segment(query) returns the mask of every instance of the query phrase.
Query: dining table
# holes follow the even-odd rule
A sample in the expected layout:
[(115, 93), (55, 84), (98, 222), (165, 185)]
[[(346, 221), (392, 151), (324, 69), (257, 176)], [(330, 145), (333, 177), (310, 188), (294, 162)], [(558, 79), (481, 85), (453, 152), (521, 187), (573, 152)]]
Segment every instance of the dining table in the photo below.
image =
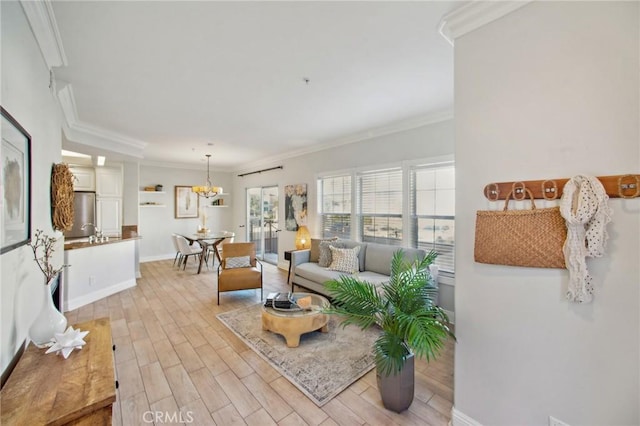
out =
[(198, 232), (189, 237), (185, 236), (190, 242), (197, 241), (201, 246), (203, 251), (200, 260), (197, 273), (201, 273), (202, 266), (209, 253), (213, 251), (214, 255), (218, 260), (219, 264), (221, 261), (220, 255), (217, 247), (226, 239), (232, 239), (235, 237), (235, 233), (230, 231), (208, 231), (206, 232)]

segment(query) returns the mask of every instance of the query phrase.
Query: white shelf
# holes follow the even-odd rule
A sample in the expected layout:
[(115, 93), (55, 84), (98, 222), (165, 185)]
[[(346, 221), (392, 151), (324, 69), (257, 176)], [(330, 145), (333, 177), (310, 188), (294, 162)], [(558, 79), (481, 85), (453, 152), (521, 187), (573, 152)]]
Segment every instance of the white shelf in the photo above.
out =
[(142, 208), (151, 207), (166, 207), (166, 205), (164, 204), (140, 204), (139, 207), (144, 207)]
[(163, 191), (139, 191), (140, 194), (164, 194), (167, 192)]
[(205, 208), (224, 208), (228, 207), (228, 205), (206, 205)]

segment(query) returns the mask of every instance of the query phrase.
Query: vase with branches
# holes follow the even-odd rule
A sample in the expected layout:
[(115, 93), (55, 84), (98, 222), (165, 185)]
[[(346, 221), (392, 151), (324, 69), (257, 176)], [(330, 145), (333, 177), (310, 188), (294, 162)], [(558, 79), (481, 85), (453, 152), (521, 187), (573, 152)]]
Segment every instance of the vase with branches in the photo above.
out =
[(46, 235), (43, 230), (38, 229), (35, 233), (34, 238), (28, 245), (30, 246), (33, 252), (34, 258), (39, 268), (44, 275), (45, 281), (45, 285), (51, 282), (67, 265), (61, 265), (58, 269), (51, 264), (57, 238)]
[(352, 275), (342, 275), (339, 279), (330, 281), (326, 285), (332, 296), (332, 308), (328, 311), (343, 316), (342, 326), (353, 324), (363, 329), (373, 326), (379, 327), (382, 331), (373, 348), (378, 378), (378, 385), (385, 407), (399, 413), (408, 408), (413, 399), (414, 381), (414, 372), (413, 368), (414, 356), (423, 357), (428, 361), (437, 356), (447, 340), (456, 336), (450, 331), (448, 317), (442, 308), (434, 303), (438, 290), (429, 271), (429, 267), (437, 257), (437, 253), (433, 250), (423, 257), (412, 262), (405, 260), (402, 249), (394, 253), (392, 260), (390, 280), (378, 289), (375, 285)]
[(54, 305), (51, 292), (51, 283), (67, 265), (63, 264), (58, 268), (53, 265), (53, 255), (55, 251), (56, 238), (49, 236), (39, 229), (35, 233), (34, 238), (28, 244), (33, 251), (34, 259), (44, 276), (45, 290), (45, 299), (43, 307), (31, 326), (29, 330), (29, 337), (37, 346), (42, 347), (48, 346), (55, 334), (64, 332), (67, 324), (67, 319)]

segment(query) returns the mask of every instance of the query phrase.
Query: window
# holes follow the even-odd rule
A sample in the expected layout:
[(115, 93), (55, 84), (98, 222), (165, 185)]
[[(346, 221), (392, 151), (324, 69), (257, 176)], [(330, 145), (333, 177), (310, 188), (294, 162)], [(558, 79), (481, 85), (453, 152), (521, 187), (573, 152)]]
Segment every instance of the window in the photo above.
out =
[(322, 221), (322, 234), (323, 238), (334, 237), (349, 239), (351, 235), (352, 181), (351, 174), (338, 176), (325, 177), (318, 179), (318, 187), (320, 214)]
[(363, 242), (375, 242), (390, 245), (401, 246), (403, 239), (403, 219), (402, 214), (403, 204), (402, 171), (401, 167), (392, 169), (381, 170), (359, 173), (357, 177), (358, 187), (358, 204), (359, 234)]
[(439, 254), (436, 263), (441, 271), (454, 273), (455, 213), (455, 170), (452, 162), (443, 164), (416, 166), (410, 169), (411, 200), (410, 207), (411, 229), (411, 246), (420, 248), (428, 251), (434, 248)]
[(435, 262), (444, 277), (454, 277), (455, 223), (455, 166), (449, 157), (423, 161), (372, 170), (354, 170), (318, 178), (318, 202), (323, 238), (333, 237), (385, 244), (394, 246), (419, 248), (427, 251), (436, 250), (439, 254)]

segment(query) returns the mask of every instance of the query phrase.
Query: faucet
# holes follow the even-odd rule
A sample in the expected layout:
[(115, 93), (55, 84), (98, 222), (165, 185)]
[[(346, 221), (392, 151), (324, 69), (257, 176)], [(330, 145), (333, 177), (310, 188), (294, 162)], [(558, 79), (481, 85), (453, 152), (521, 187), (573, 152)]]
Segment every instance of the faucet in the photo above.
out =
[(103, 238), (103, 234), (102, 232), (95, 224), (91, 223), (86, 223), (81, 226), (81, 230), (83, 230), (88, 226), (92, 226), (94, 229), (94, 235), (90, 237), (90, 242), (94, 242), (91, 240), (95, 240), (101, 242), (102, 242)]

